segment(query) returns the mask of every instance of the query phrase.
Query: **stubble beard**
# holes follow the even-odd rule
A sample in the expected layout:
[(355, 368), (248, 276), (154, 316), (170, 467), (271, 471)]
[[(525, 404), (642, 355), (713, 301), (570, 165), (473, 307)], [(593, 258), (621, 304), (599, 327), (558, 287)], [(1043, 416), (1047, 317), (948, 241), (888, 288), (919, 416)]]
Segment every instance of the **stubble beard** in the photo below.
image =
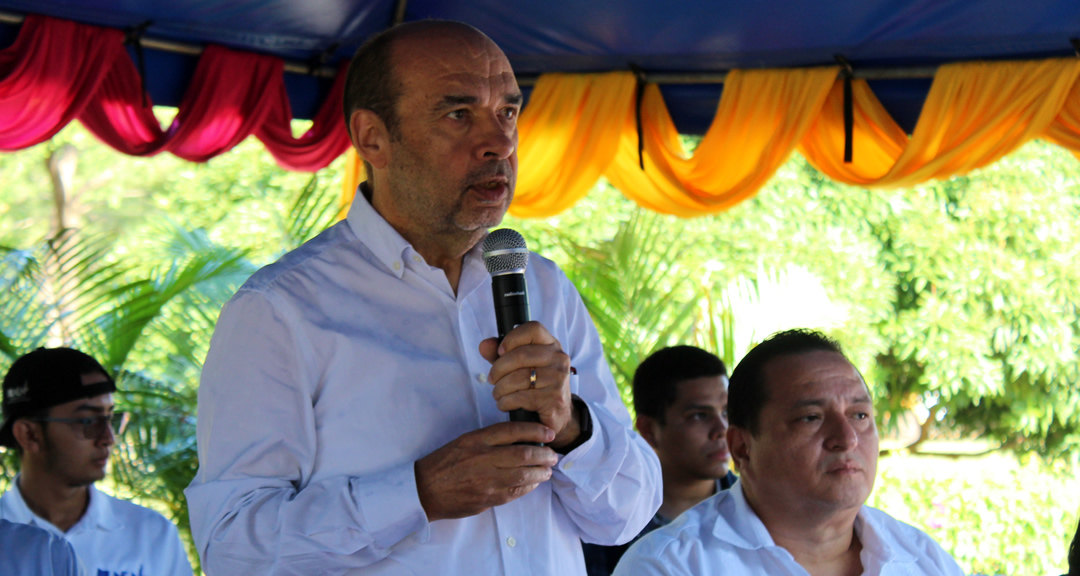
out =
[(61, 453), (47, 437), (43, 439), (46, 471), (49, 475), (62, 480), (66, 486), (75, 488), (88, 486), (105, 477), (105, 468), (90, 474), (77, 474), (71, 468), (74, 463), (73, 459)]
[[(491, 163), (469, 173), (460, 184), (460, 193), (451, 214), (451, 219), (456, 227), (465, 232), (485, 231), (499, 225), (502, 221), (513, 198), (516, 181), (516, 175), (509, 161), (504, 160), (490, 162)], [(508, 178), (508, 194), (498, 205), (492, 204), (482, 209), (472, 220), (465, 220), (466, 211), (464, 205), (470, 185), (492, 179), (500, 176)]]
[[(399, 129), (390, 133), (391, 140), (403, 155), (400, 163), (390, 167), (391, 177), (403, 201), (399, 208), (404, 208), (412, 222), (426, 228), (426, 233), (473, 236), (476, 242), (488, 229), (500, 224), (513, 198), (516, 181), (516, 170), (509, 160), (494, 160), (469, 172), (459, 181), (450, 183), (436, 171), (426, 169), (432, 164), (417, 148), (407, 141)], [(468, 217), (465, 203), (472, 185), (492, 179), (499, 176), (508, 178), (509, 193), (499, 206), (491, 205), (489, 209), (481, 209), (472, 218)], [(446, 192), (449, 187), (457, 194), (451, 203), (440, 203), (439, 198), (451, 197)]]

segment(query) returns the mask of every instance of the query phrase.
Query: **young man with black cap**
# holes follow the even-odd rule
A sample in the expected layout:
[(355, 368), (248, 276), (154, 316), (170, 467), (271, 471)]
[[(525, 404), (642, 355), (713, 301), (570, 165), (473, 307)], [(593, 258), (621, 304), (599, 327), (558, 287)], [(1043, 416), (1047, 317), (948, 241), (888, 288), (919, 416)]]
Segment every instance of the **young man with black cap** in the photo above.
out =
[(0, 519), (41, 527), (68, 540), (91, 576), (130, 574), (189, 576), (193, 573), (174, 525), (158, 513), (97, 491), (92, 484), (104, 477), (110, 450), (124, 415), (115, 412), (112, 393), (116, 391), (115, 383), (103, 367), (91, 357), (71, 348), (38, 349), (17, 359), (3, 380), (3, 424), (0, 428), (0, 444), (20, 453), (21, 471), (10, 490), (0, 498)]

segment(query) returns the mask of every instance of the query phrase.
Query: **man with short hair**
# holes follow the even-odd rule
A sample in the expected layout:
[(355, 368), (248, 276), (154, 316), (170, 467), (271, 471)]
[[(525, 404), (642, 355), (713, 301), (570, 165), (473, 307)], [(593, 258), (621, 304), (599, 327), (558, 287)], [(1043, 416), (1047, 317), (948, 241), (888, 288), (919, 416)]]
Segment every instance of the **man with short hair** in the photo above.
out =
[[(737, 479), (727, 468), (729, 454), (726, 446), (728, 379), (726, 366), (716, 355), (693, 346), (682, 345), (660, 349), (649, 356), (637, 367), (632, 382), (633, 397), (637, 430), (656, 452), (661, 463), (663, 479), (663, 501), (659, 510), (635, 540), (660, 527), (668, 524), (686, 510), (718, 492), (729, 488)], [(585, 545), (584, 549), (589, 576), (609, 576), (631, 543), (618, 546)]]
[(113, 392), (117, 391), (114, 381), (98, 362), (85, 353), (69, 348), (39, 348), (15, 360), (3, 381), (3, 424), (0, 428), (0, 444), (20, 452), (20, 472), (14, 479), (11, 489), (0, 497), (0, 519), (40, 527), (70, 541), (81, 563), (95, 576), (130, 574), (189, 576), (193, 573), (175, 526), (157, 512), (97, 491), (93, 484), (103, 478), (116, 431), (123, 421), (123, 414), (114, 412)]
[[(346, 84), (345, 114), (351, 140), (369, 172), (346, 219), (255, 274), (222, 310), (204, 367), (199, 392), (199, 471), (187, 492), (195, 540), (209, 574), (431, 574), (584, 575), (580, 540), (613, 545), (633, 538), (660, 505), (660, 471), (656, 455), (634, 432), (606, 363), (596, 331), (574, 287), (551, 261), (532, 255), (525, 272), (533, 319), (497, 341), (491, 279), (483, 263), (481, 241), (500, 222), (512, 199), (516, 175), (517, 119), (523, 99), (507, 57), (487, 36), (462, 23), (427, 21), (397, 26), (367, 42), (352, 59)], [(506, 421), (514, 408), (537, 412), (540, 423)]]
[(847, 575), (963, 575), (963, 571), (949, 555), (925, 533), (864, 504), (875, 482), (879, 440), (868, 387), (836, 342), (814, 331), (793, 330), (776, 334), (751, 350), (730, 376), (728, 445), (740, 475), (737, 484), (685, 512), (679, 521), (646, 535), (625, 554), (615, 575), (694, 574)]

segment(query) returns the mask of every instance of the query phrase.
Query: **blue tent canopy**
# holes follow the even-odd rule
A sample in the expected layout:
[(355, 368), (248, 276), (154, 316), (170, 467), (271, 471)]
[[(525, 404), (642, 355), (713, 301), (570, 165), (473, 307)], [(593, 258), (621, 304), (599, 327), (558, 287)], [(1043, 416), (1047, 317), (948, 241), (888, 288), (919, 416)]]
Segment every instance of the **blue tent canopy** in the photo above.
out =
[[(349, 57), (367, 37), (392, 25), (399, 16), (405, 21), (440, 18), (464, 21), (484, 31), (504, 49), (521, 79), (549, 72), (598, 72), (641, 67), (648, 75), (682, 73), (692, 77), (661, 86), (679, 131), (703, 134), (714, 116), (722, 85), (692, 76), (743, 68), (779, 68), (835, 64), (837, 54), (851, 62), (855, 70), (930, 67), (949, 62), (984, 59), (1023, 59), (1069, 56), (1077, 53), (1070, 39), (1080, 37), (1080, 2), (1073, 0), (851, 0), (820, 2), (800, 0), (759, 0), (752, 2), (693, 0), (551, 0), (523, 2), (496, 0), (171, 0), (0, 0), (0, 18), (34, 13), (120, 29), (132, 29), (146, 23), (145, 37), (197, 46), (213, 44), (278, 56), (303, 67), (331, 66)], [(146, 48), (146, 85), (155, 104), (177, 105), (195, 68), (197, 56)], [(870, 80), (875, 93), (901, 126), (911, 132), (931, 81), (926, 73), (900, 78)], [(295, 114), (310, 118), (330, 89), (329, 79), (301, 73), (286, 73), (286, 83)], [(0, 49), (13, 42), (19, 24), (0, 24)]]

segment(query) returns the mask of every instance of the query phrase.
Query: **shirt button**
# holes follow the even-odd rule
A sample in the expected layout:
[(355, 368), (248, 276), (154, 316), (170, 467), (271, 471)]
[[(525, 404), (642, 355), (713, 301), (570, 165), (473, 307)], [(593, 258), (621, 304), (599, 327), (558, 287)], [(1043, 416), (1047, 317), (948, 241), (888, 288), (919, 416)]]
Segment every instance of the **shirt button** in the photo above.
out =
[(477, 380), (482, 383), (484, 383), (488, 381), (488, 375), (485, 373), (478, 373), (477, 376)]
[(402, 267), (402, 263), (399, 261), (395, 261), (392, 266), (395, 271), (399, 271)]
[(563, 467), (564, 470), (568, 470), (572, 468), (573, 468), (574, 463), (573, 461), (569, 461), (564, 464)]
[(512, 548), (516, 546), (516, 539), (512, 537), (508, 537), (507, 540), (507, 545)]
[(422, 258), (418, 255), (414, 254), (413, 256), (412, 254), (412, 260), (417, 263), (421, 263), (422, 262)]

